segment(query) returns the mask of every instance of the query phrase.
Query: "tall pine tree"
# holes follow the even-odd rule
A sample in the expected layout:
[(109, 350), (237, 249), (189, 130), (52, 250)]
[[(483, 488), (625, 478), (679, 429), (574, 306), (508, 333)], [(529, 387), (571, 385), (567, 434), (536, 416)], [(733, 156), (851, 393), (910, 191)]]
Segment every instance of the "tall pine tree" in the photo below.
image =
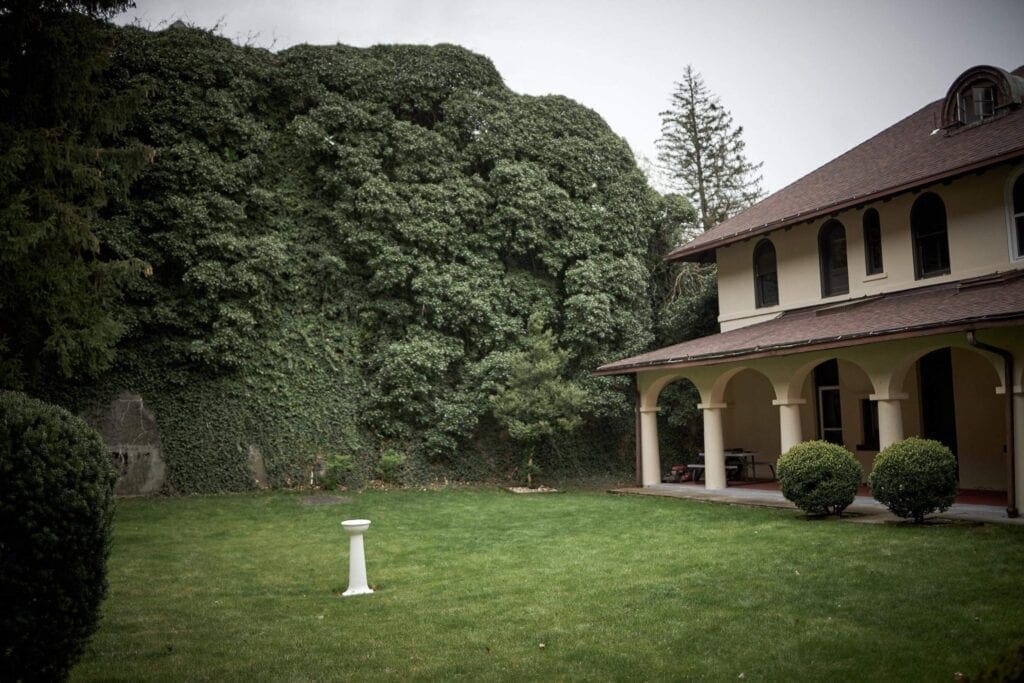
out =
[(109, 200), (124, 195), (131, 181), (142, 171), (151, 152), (140, 146), (114, 145), (111, 137), (126, 126), (133, 112), (145, 95), (141, 86), (114, 93), (101, 81), (116, 35), (101, 21), (131, 4), (122, 0), (0, 0), (0, 386), (20, 387), (52, 374), (71, 378), (96, 372), (108, 365), (123, 327), (117, 313), (120, 277), (130, 272), (139, 273), (143, 265), (114, 257), (104, 246), (97, 231)]
[(732, 116), (721, 104), (718, 98), (708, 90), (700, 74), (688, 65), (672, 96), (670, 108), (662, 113), (662, 133), (658, 143), (658, 159), (663, 171), (676, 190), (689, 199), (697, 210), (700, 227), (705, 231), (753, 203), (761, 196), (759, 164), (753, 164), (745, 157), (742, 127), (734, 126)]

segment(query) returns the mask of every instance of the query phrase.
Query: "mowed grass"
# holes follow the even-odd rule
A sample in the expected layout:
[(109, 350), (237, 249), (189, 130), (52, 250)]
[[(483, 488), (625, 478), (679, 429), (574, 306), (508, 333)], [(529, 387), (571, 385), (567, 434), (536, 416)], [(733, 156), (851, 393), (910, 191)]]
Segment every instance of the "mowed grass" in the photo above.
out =
[[(795, 512), (589, 492), (519, 496), (496, 490), (363, 492), (342, 506), (302, 506), (299, 493), (126, 500), (119, 501), (102, 626), (71, 677), (76, 680), (310, 680), (443, 679), (498, 680), (739, 678), (785, 680), (951, 680), (955, 672), (974, 672), (1024, 635), (1024, 529), (993, 526), (883, 526), (803, 519)], [(365, 539), (372, 596), (340, 598), (347, 583), (348, 546), (339, 521), (361, 516), (374, 522)]]

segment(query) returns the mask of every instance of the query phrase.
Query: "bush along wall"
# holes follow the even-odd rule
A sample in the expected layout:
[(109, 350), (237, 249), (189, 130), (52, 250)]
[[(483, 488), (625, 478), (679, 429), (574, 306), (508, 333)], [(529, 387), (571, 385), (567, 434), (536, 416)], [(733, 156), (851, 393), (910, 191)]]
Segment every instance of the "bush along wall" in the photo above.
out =
[[(585, 392), (581, 428), (542, 445), (537, 456), (550, 475), (627, 472), (632, 468), (632, 397), (627, 379), (591, 377), (590, 371), (604, 362), (643, 351), (661, 334), (651, 320), (664, 294), (652, 275), (693, 210), (650, 190), (628, 147), (595, 113), (564, 97), (524, 97), (508, 90), (488, 59), (455, 46), (295, 47), (276, 53), (235, 45), (206, 31), (176, 25), (157, 33), (134, 28), (111, 29), (117, 47), (107, 77), (112, 85), (148, 83), (149, 101), (119, 138), (154, 149), (153, 162), (124, 198), (111, 198), (99, 236), (112, 257), (139, 260), (151, 267), (125, 291), (123, 338), (114, 368), (95, 382), (46, 385), (49, 397), (79, 411), (126, 388), (142, 395), (159, 422), (170, 492), (240, 491), (255, 485), (247, 462), (258, 452), (273, 486), (300, 485), (338, 456), (352, 457), (347, 479), (358, 482), (376, 475), (383, 452), (404, 454), (404, 479), (498, 479), (510, 476), (519, 462), (492, 413), (489, 398), (508, 378), (510, 353), (519, 348), (530, 315), (539, 314), (568, 356), (564, 379)], [(713, 311), (702, 291), (696, 311)]]
[(926, 515), (936, 511), (942, 512), (949, 508), (955, 500), (957, 485), (957, 465), (955, 455), (939, 441), (911, 437), (889, 445), (877, 455), (869, 479), (869, 483), (873, 497), (884, 504), (897, 516), (914, 519), (918, 523), (923, 522)]

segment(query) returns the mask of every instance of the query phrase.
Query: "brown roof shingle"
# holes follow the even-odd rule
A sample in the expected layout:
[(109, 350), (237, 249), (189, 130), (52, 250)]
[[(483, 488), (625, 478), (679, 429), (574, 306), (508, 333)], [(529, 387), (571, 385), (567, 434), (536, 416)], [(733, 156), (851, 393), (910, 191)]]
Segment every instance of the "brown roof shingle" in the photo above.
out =
[[(998, 118), (948, 134), (942, 131), (932, 133), (941, 125), (943, 100), (937, 100), (772, 195), (670, 252), (666, 259), (692, 258), (722, 246), (796, 222), (815, 218), (840, 210), (1024, 155), (1024, 107), (1018, 107)], [(1013, 76), (1024, 76), (1023, 66), (1013, 72)]]
[(784, 312), (772, 320), (685, 342), (603, 365), (594, 372), (600, 375), (625, 374), (660, 367), (679, 367), (712, 363), (748, 357), (847, 345), (851, 340), (882, 339), (898, 336), (931, 334), (950, 328), (982, 327), (1015, 321), (1024, 323), (1024, 271), (1011, 271), (986, 277), (866, 297), (838, 304), (833, 303)]

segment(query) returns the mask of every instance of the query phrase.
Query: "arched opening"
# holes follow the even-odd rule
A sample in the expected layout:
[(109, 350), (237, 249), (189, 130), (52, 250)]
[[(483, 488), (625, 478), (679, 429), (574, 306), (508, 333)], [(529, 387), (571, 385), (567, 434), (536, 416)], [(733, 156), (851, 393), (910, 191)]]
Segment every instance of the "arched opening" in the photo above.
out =
[(779, 301), (776, 251), (771, 241), (763, 238), (756, 246), (753, 253), (753, 263), (755, 294), (755, 307), (760, 308), (778, 305)]
[(865, 482), (879, 448), (879, 434), (877, 404), (869, 398), (875, 391), (869, 375), (857, 364), (842, 358), (831, 358), (820, 362), (808, 371), (803, 381), (799, 396), (805, 401), (801, 415), (801, 430), (804, 440), (820, 439), (839, 444), (853, 453), (861, 465)]
[(659, 450), (661, 457), (662, 481), (677, 481), (678, 477), (672, 474), (672, 467), (696, 462), (697, 454), (703, 450), (703, 423), (701, 411), (697, 406), (700, 402), (700, 396), (696, 386), (689, 379), (680, 378), (665, 386), (658, 397), (658, 403), (660, 410), (658, 417), (658, 434)]
[(915, 274), (916, 280), (943, 275), (950, 273), (950, 258), (948, 244), (946, 209), (942, 199), (934, 193), (928, 192), (917, 198), (912, 207), (910, 216)]
[[(779, 412), (773, 401), (776, 397), (775, 389), (769, 379), (762, 373), (751, 369), (744, 369), (730, 378), (724, 392), (724, 401), (728, 407), (724, 410), (722, 418), (723, 442), (726, 454), (726, 465), (738, 469), (727, 471), (727, 477), (731, 477), (733, 481), (767, 478), (774, 472), (774, 465), (780, 454)], [(755, 453), (757, 455), (740, 458), (729, 453)]]
[(819, 233), (819, 260), (821, 272), (821, 287), (822, 297), (829, 297), (849, 293), (846, 238), (844, 225), (835, 219), (826, 222), (822, 227)]
[[(908, 397), (903, 409), (904, 435), (936, 439), (948, 446), (957, 458), (959, 487), (966, 491), (1005, 492), (1007, 483), (1005, 444), (1004, 398), (995, 392), (1002, 385), (999, 375), (988, 358), (975, 350), (959, 347), (943, 347), (921, 355), (907, 371), (902, 383), (903, 391)], [(998, 505), (1002, 502), (998, 497), (988, 502)]]

